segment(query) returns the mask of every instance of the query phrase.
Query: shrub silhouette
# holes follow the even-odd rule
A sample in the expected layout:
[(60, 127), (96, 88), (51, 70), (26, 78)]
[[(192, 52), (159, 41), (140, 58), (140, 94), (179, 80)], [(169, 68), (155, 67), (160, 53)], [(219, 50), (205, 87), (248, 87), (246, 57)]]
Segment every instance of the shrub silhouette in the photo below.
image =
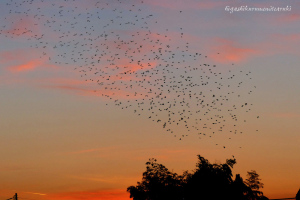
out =
[(198, 155), (198, 161), (196, 165), (196, 169), (191, 172), (186, 171), (181, 175), (171, 172), (162, 164), (158, 164), (156, 159), (150, 159), (146, 164), (146, 170), (143, 174), (142, 181), (137, 183), (137, 185), (128, 187), (127, 190), (130, 194), (130, 198), (134, 200), (199, 200), (259, 200), (263, 200), (267, 199), (259, 189), (264, 185), (260, 182), (259, 175), (254, 171), (248, 172), (248, 178), (244, 182), (238, 173), (233, 181), (232, 177), (232, 168), (236, 163), (236, 159), (227, 159), (225, 163), (221, 164), (212, 164), (202, 156)]

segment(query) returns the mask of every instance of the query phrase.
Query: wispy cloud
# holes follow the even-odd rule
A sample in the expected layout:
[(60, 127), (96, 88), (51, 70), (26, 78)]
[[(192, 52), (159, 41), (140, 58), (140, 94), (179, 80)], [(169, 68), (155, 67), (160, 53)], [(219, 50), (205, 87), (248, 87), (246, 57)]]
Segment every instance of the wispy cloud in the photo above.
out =
[(287, 112), (284, 112), (280, 113), (275, 113), (271, 114), (272, 117), (277, 118), (292, 119), (300, 118), (300, 114), (299, 113)]
[[(97, 87), (98, 85), (97, 84), (90, 81), (81, 81), (69, 79), (65, 79), (64, 83), (56, 79), (52, 79), (54, 80), (50, 82), (44, 82), (43, 84), (39, 85), (39, 87), (49, 89), (55, 89), (63, 91), (68, 92), (82, 96), (96, 96), (100, 97), (118, 99), (116, 98), (131, 99), (135, 99), (142, 98), (142, 96), (138, 96), (132, 91), (119, 90), (115, 90), (105, 89), (108, 87)], [(68, 80), (70, 82), (65, 82)]]
[(43, 193), (29, 192), (25, 192), (25, 193), (37, 195), (43, 196), (48, 195)]
[(44, 60), (37, 59), (33, 59), (35, 60), (32, 60), (22, 64), (8, 67), (8, 70), (14, 73), (27, 71), (31, 71), (45, 63)]
[(107, 147), (103, 147), (99, 148), (88, 149), (76, 151), (67, 153), (68, 154), (82, 154), (89, 153), (98, 152), (105, 151), (105, 152), (109, 150), (112, 150), (118, 148), (115, 146), (111, 146)]
[[(124, 157), (127, 157), (132, 160), (139, 161), (147, 161), (151, 156), (156, 158), (157, 159), (173, 161), (176, 161), (177, 156), (183, 154), (187, 154), (194, 155), (194, 150), (190, 149), (186, 149), (166, 148), (162, 148), (150, 149), (149, 147), (140, 149), (135, 149), (129, 148), (125, 146), (107, 146), (109, 147), (104, 147), (88, 149), (84, 149), (82, 150), (64, 153), (64, 155), (71, 156), (89, 157), (93, 157), (109, 159), (117, 159), (120, 155)], [(194, 160), (193, 156), (192, 158), (186, 158)], [(150, 154), (148, 153), (151, 152)]]
[(187, 9), (198, 9), (196, 10), (203, 9), (212, 9), (217, 7), (226, 5), (227, 2), (221, 1), (213, 1), (205, 0), (200, 2), (198, 1), (186, 0), (188, 1), (173, 1), (169, 0), (165, 1), (154, 0), (150, 1), (146, 1), (144, 2), (153, 6), (161, 7), (165, 8), (178, 10)]
[(72, 200), (79, 200), (83, 199), (96, 200), (128, 200), (129, 198), (129, 193), (124, 189), (103, 189), (101, 190), (81, 191), (67, 192), (63, 193), (59, 193), (48, 195), (49, 197), (49, 199), (56, 199), (65, 200), (63, 199)]
[(252, 56), (259, 53), (259, 50), (254, 48), (246, 47), (243, 46), (232, 40), (221, 38), (216, 38), (214, 44), (211, 48), (211, 52), (209, 56), (214, 60), (221, 63), (232, 63), (242, 62), (247, 60)]
[(6, 29), (1, 30), (0, 33), (1, 33), (7, 36), (13, 36), (11, 37), (20, 36), (31, 37), (33, 36), (40, 35), (40, 30), (38, 24), (34, 22), (34, 20), (32, 16), (18, 15), (10, 15), (7, 19), (8, 22), (10, 22), (9, 25), (6, 25)]
[(300, 14), (296, 13), (290, 13), (292, 14), (285, 15), (281, 17), (278, 17), (277, 23), (278, 21), (281, 22), (296, 22), (298, 21), (299, 23), (300, 19)]
[(276, 34), (270, 34), (266, 40), (258, 44), (256, 44), (256, 48), (260, 48), (261, 49), (260, 53), (262, 56), (269, 55), (273, 55), (288, 54), (300, 56), (299, 50), (300, 38), (300, 33), (292, 33), (282, 34), (278, 33)]
[(133, 182), (139, 179), (140, 177), (141, 176), (134, 177), (136, 176), (119, 176), (121, 175), (115, 176), (107, 176), (103, 175), (91, 174), (92, 175), (86, 174), (88, 175), (70, 175), (68, 176), (69, 178), (81, 180), (95, 182), (101, 182), (109, 184), (116, 184), (129, 182)]
[(0, 52), (0, 63), (4, 66), (6, 66), (6, 69), (12, 73), (17, 73), (29, 71), (32, 71), (40, 67), (47, 68), (55, 68), (55, 66), (48, 63), (47, 62), (49, 58), (48, 55), (42, 55), (40, 51), (33, 49), (23, 48), (25, 49), (16, 49), (4, 51)]

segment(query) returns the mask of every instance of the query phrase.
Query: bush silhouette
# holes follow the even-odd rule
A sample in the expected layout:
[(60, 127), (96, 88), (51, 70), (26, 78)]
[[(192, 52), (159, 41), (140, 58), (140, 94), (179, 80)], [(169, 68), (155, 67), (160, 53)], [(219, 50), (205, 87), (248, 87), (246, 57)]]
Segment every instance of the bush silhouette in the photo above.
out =
[(220, 199), (229, 200), (263, 200), (267, 199), (259, 189), (264, 185), (260, 182), (259, 175), (254, 171), (248, 172), (248, 178), (244, 182), (238, 173), (233, 181), (232, 177), (232, 168), (236, 163), (236, 159), (227, 159), (225, 163), (221, 164), (212, 164), (202, 156), (198, 155), (198, 161), (196, 165), (196, 169), (191, 172), (186, 171), (181, 175), (171, 172), (162, 164), (158, 164), (156, 159), (150, 159), (146, 164), (146, 170), (143, 174), (142, 181), (137, 183), (137, 185), (128, 187), (127, 190), (130, 194), (130, 198), (134, 200), (199, 200), (222, 200)]

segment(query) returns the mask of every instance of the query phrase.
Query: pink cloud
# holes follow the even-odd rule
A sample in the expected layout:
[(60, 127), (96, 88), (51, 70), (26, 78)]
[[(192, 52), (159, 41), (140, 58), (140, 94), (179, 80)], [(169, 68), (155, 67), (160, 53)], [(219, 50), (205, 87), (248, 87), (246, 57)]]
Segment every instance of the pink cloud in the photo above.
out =
[(7, 19), (10, 23), (11, 24), (7, 29), (1, 30), (1, 33), (3, 33), (8, 36), (25, 36), (29, 37), (37, 35), (41, 34), (40, 33), (39, 27), (37, 23), (35, 23), (33, 17), (29, 16), (21, 15), (13, 15)]
[[(98, 9), (105, 7), (105, 8), (109, 8), (114, 4), (118, 5), (120, 3), (107, 0), (107, 1), (101, 0), (103, 1), (96, 0), (92, 0), (76, 1), (72, 1), (71, 5), (70, 3), (66, 1), (56, 0), (52, 0), (50, 1), (39, 1), (33, 2), (34, 6), (36, 7), (43, 8), (47, 8), (51, 7), (64, 9), (69, 8), (71, 8), (76, 14), (76, 12), (79, 13), (84, 12), (88, 10), (97, 8)], [(123, 4), (123, 6), (128, 6), (125, 4)]]
[(28, 71), (32, 71), (41, 66), (51, 68), (57, 68), (57, 67), (48, 63), (47, 62), (49, 58), (48, 55), (41, 55), (41, 52), (35, 49), (13, 49), (15, 50), (11, 50), (0, 52), (0, 59), (1, 59), (0, 63), (4, 65), (8, 71), (12, 73), (16, 73)]
[[(114, 49), (117, 51), (128, 51), (130, 52), (135, 50), (136, 54), (141, 54), (149, 52), (154, 49), (158, 49), (160, 46), (164, 48), (165, 48), (169, 41), (173, 38), (178, 38), (179, 34), (178, 32), (176, 33), (170, 31), (167, 33), (159, 33), (155, 32), (155, 30), (151, 32), (142, 30), (118, 30), (113, 32), (117, 35), (122, 35), (122, 40), (120, 41), (116, 40), (115, 38), (111, 39), (106, 40), (108, 41), (99, 40), (98, 45), (106, 46)], [(134, 40), (135, 42), (133, 43), (130, 42)], [(177, 34), (177, 37), (174, 35)]]
[(272, 36), (275, 40), (280, 42), (280, 41), (284, 40), (284, 42), (288, 41), (289, 42), (299, 42), (300, 40), (300, 33), (294, 33), (292, 34), (275, 34)]
[(230, 63), (234, 62), (234, 63), (246, 61), (248, 59), (252, 56), (259, 53), (259, 50), (252, 48), (242, 47), (242, 45), (238, 44), (235, 42), (231, 40), (220, 38), (216, 38), (214, 44), (216, 44), (212, 47), (211, 48), (210, 52), (213, 52), (208, 55), (214, 60), (221, 63)]
[(0, 54), (1, 62), (4, 63), (15, 61), (19, 62), (26, 61), (30, 60), (31, 59), (33, 54), (37, 53), (37, 51), (29, 49), (12, 49), (14, 50), (9, 50), (0, 52)]
[(300, 14), (293, 13), (293, 14), (286, 15), (280, 18), (279, 17), (279, 21), (286, 22), (292, 22), (299, 21), (300, 19)]
[(44, 88), (53, 89), (57, 89), (66, 91), (70, 91), (77, 94), (82, 95), (96, 95), (95, 92), (95, 90), (89, 88), (89, 84), (91, 83), (83, 80), (77, 80), (69, 78), (49, 78), (47, 79), (41, 79), (36, 81), (39, 82), (39, 87)]
[(34, 59), (36, 60), (32, 60), (20, 65), (11, 66), (7, 69), (10, 69), (8, 70), (14, 73), (18, 72), (27, 71), (31, 71), (38, 67), (44, 63), (44, 61), (39, 59)]
[(89, 80), (80, 80), (66, 79), (60, 78), (62, 79), (51, 78), (53, 79), (42, 80), (38, 80), (39, 84), (39, 87), (51, 89), (58, 89), (64, 91), (71, 92), (71, 93), (83, 96), (96, 96), (111, 99), (121, 98), (126, 99), (136, 99), (143, 98), (142, 94), (141, 96), (136, 95), (134, 91), (130, 90), (120, 89), (110, 90), (108, 86), (105, 86), (101, 87), (95, 83)]
[(261, 50), (260, 54), (264, 56), (267, 55), (287, 54), (288, 53), (290, 54), (299, 56), (299, 47), (300, 37), (300, 33), (294, 33), (292, 34), (275, 34), (269, 35), (269, 37), (264, 41), (256, 45), (257, 47), (261, 49)]

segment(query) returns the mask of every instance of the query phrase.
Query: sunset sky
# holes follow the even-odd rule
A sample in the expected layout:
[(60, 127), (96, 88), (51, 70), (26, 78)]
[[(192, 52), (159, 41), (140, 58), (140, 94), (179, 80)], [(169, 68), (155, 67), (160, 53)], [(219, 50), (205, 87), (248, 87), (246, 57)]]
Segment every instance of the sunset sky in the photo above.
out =
[[(43, 200), (130, 200), (126, 188), (140, 181), (148, 158), (155, 158), (170, 170), (179, 174), (186, 170), (194, 170), (198, 153), (213, 163), (222, 163), (233, 156), (238, 160), (232, 172), (246, 178), (247, 171), (256, 170), (264, 184), (263, 193), (269, 198), (290, 198), (295, 196), (300, 186), (300, 31), (300, 2), (293, 0), (121, 0), (1, 0), (0, 5), (0, 116), (0, 199), (9, 199), (17, 192), (20, 199)], [(165, 51), (160, 58), (154, 56), (160, 49), (178, 53), (185, 52), (185, 56), (172, 58), (173, 80), (179, 81), (186, 65), (199, 70), (207, 63), (217, 66), (215, 72), (224, 77), (234, 75), (242, 82), (241, 86), (233, 87), (237, 82), (222, 82), (222, 84), (233, 84), (229, 89), (217, 91), (217, 96), (227, 92), (235, 92), (243, 97), (230, 96), (230, 105), (252, 104), (250, 110), (237, 109), (236, 113), (241, 117), (237, 124), (238, 132), (234, 133), (230, 127), (236, 127), (228, 118), (223, 130), (213, 134), (207, 131), (200, 135), (193, 131), (186, 133), (184, 127), (170, 126), (174, 133), (163, 128), (163, 124), (150, 120), (145, 109), (139, 116), (140, 103), (147, 95), (143, 87), (158, 93), (163, 86), (156, 87), (154, 80), (160, 82), (165, 73), (164, 64), (172, 55)], [(240, 11), (231, 13), (224, 9), (230, 7), (267, 8), (290, 8), (286, 11)], [(190, 88), (194, 93), (213, 91), (213, 86)], [(202, 110), (191, 101), (188, 111)], [(130, 108), (124, 109), (115, 102), (121, 102)], [(188, 120), (196, 118), (205, 120), (203, 115), (193, 116)], [(98, 73), (103, 80), (101, 84), (96, 82)], [(195, 77), (205, 71), (189, 73)], [(163, 113), (158, 116), (167, 121), (167, 115)], [(156, 72), (152, 77), (139, 75)], [(142, 64), (138, 65), (134, 61), (143, 59)], [(132, 43), (119, 45), (121, 40)], [(197, 60), (189, 57), (201, 54)], [(142, 78), (149, 82), (143, 86)], [(171, 92), (165, 99), (173, 98)], [(136, 53), (130, 51), (138, 46)], [(201, 79), (195, 78), (194, 83)], [(179, 138), (183, 134), (188, 136)]]

